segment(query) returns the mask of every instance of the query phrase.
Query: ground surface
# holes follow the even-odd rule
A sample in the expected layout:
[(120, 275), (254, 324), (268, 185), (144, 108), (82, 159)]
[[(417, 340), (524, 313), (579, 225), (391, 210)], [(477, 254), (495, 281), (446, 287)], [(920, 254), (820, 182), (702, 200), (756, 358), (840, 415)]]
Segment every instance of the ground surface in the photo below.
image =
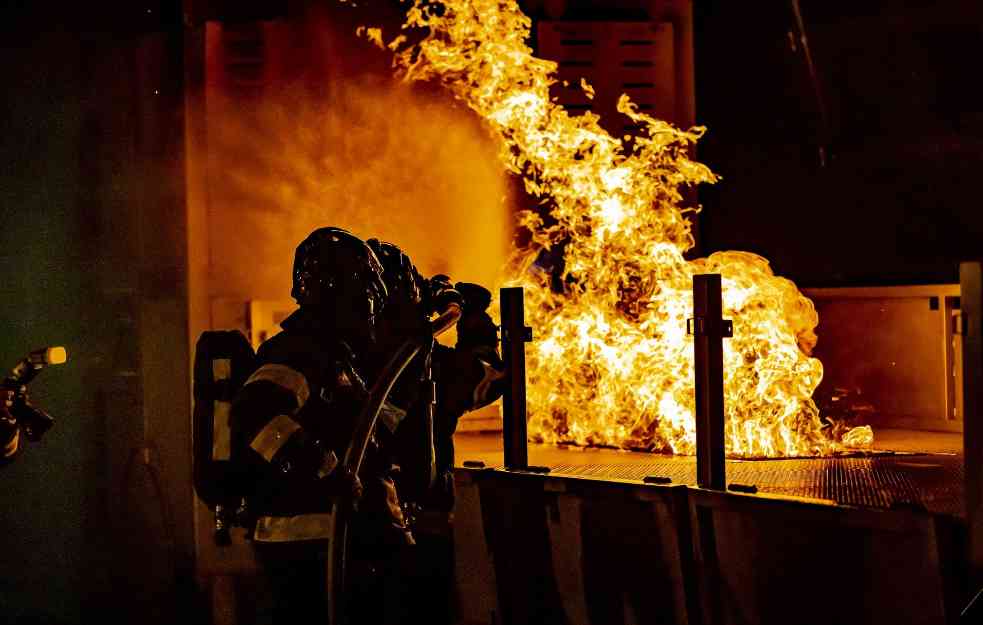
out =
[[(880, 455), (834, 458), (727, 461), (727, 481), (729, 485), (755, 486), (758, 492), (835, 501), (840, 504), (886, 508), (911, 506), (935, 513), (956, 516), (963, 516), (963, 486), (962, 435), (955, 433), (881, 429), (875, 431), (875, 450), (888, 453)], [(640, 481), (648, 477), (667, 478), (677, 484), (696, 484), (695, 458), (602, 449), (529, 444), (529, 464), (550, 468), (550, 474), (584, 477), (595, 479)], [(456, 456), (458, 465), (477, 461), (491, 467), (501, 467), (503, 463), (501, 433), (463, 433), (456, 436)]]

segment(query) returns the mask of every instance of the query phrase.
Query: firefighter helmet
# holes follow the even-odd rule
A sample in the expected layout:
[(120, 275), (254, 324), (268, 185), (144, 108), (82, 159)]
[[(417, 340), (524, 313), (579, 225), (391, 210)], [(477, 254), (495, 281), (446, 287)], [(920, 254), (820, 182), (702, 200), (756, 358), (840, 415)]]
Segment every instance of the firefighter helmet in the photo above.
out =
[(387, 291), (383, 276), (383, 267), (373, 250), (363, 241), (348, 231), (333, 227), (326, 227), (315, 230), (297, 247), (293, 267), (293, 284), (291, 295), (301, 307), (319, 311), (342, 311), (355, 315), (366, 315), (370, 319), (381, 310), (387, 298)]
[(384, 279), (388, 289), (390, 298), (403, 302), (418, 305), (422, 299), (421, 286), (423, 279), (409, 258), (399, 247), (394, 244), (370, 238), (367, 242), (381, 261), (384, 271)]

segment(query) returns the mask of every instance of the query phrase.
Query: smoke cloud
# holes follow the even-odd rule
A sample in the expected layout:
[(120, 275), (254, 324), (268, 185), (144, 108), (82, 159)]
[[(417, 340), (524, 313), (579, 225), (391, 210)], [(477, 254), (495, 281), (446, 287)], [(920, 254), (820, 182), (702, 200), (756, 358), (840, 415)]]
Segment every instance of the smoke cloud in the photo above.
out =
[(297, 87), (245, 101), (241, 99), (208, 102), (209, 231), (212, 296), (233, 298), (288, 299), (294, 247), (313, 229), (329, 225), (343, 227), (364, 238), (376, 237), (402, 246), (424, 274), (447, 273), (454, 279), (495, 285), (509, 250), (511, 226), (508, 183), (497, 154), (498, 146), (473, 113), (455, 104), (448, 96), (378, 78), (365, 78), (330, 86), (319, 94)]

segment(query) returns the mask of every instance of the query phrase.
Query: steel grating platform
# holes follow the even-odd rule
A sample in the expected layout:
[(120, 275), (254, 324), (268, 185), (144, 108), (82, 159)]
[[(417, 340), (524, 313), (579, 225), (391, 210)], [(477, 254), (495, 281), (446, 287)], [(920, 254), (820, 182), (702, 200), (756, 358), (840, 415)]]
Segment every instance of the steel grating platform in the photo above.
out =
[[(746, 460), (726, 460), (727, 482), (729, 487), (755, 487), (758, 493), (824, 500), (843, 505), (878, 508), (906, 508), (923, 509), (934, 514), (957, 517), (964, 517), (964, 464), (961, 454), (951, 451), (921, 452), (906, 450), (893, 453), (882, 449), (879, 455), (802, 459)], [(548, 467), (550, 475), (577, 477), (591, 479), (643, 482), (646, 478), (669, 479), (673, 484), (696, 485), (696, 463), (693, 457), (660, 455), (605, 449), (568, 448), (531, 444), (529, 450), (530, 464)], [(497, 449), (489, 448), (497, 440), (492, 436), (458, 438), (458, 461), (479, 460), (489, 467), (502, 467), (500, 438)]]

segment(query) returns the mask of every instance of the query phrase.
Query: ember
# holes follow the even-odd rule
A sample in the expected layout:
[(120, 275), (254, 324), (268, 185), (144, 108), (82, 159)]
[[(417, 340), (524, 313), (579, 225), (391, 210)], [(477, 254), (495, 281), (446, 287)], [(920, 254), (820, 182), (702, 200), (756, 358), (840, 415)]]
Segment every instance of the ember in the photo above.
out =
[[(556, 63), (534, 57), (527, 44), (531, 21), (512, 0), (447, 0), (438, 5), (418, 0), (409, 11), (404, 29), (424, 28), (425, 38), (409, 45), (402, 36), (391, 42), (399, 75), (406, 81), (435, 80), (484, 118), (500, 139), (500, 154), (508, 170), (522, 176), (527, 192), (542, 199), (546, 211), (523, 211), (520, 222), (531, 232), (531, 243), (513, 254), (509, 283), (527, 288), (527, 319), (538, 335), (528, 359), (529, 431), (536, 441), (602, 445), (686, 454), (695, 452), (693, 368), (692, 346), (686, 332), (686, 319), (692, 315), (692, 275), (720, 272), (723, 282), (724, 314), (734, 321), (734, 338), (725, 343), (727, 452), (739, 456), (803, 456), (832, 453), (845, 447), (870, 447), (873, 435), (869, 427), (853, 428), (832, 439), (825, 434), (812, 395), (823, 374), (821, 362), (811, 356), (818, 319), (814, 306), (789, 280), (774, 275), (766, 259), (746, 252), (720, 252), (692, 262), (683, 257), (694, 243), (681, 192), (689, 186), (717, 181), (710, 169), (689, 158), (689, 149), (703, 133), (702, 127), (683, 131), (639, 111), (625, 95), (617, 107), (641, 129), (634, 138), (610, 136), (591, 112), (573, 117), (550, 99), (549, 88), (555, 81)], [(366, 33), (383, 45), (380, 32)]]

